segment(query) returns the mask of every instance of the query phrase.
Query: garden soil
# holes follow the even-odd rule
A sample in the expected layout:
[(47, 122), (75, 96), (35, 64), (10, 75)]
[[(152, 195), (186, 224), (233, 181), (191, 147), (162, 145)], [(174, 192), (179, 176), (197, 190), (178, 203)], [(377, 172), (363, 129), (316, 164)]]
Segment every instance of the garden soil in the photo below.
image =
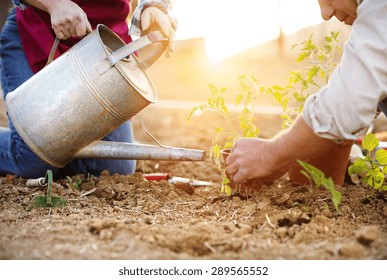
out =
[[(46, 194), (46, 187), (27, 187), (27, 178), (21, 178), (10, 174), (0, 176), (0, 259), (185, 259), (211, 260), (216, 259), (291, 259), (295, 260), (314, 259), (387, 259), (387, 193), (374, 191), (368, 186), (354, 184), (347, 181), (344, 185), (335, 187), (342, 193), (342, 201), (337, 212), (330, 199), (330, 194), (324, 189), (315, 189), (309, 185), (296, 185), (289, 181), (286, 176), (248, 194), (243, 193), (228, 196), (220, 192), (222, 173), (210, 159), (200, 162), (144, 160), (138, 161), (136, 174), (130, 175), (117, 175), (104, 172), (97, 177), (78, 175), (71, 176), (72, 183), (82, 182), (78, 188), (71, 188), (70, 179), (54, 177), (53, 195), (62, 197), (68, 204), (64, 207), (26, 210), (35, 196)], [(279, 61), (254, 61), (250, 58), (230, 63), (227, 67), (221, 66), (205, 67), (203, 56), (195, 55), (196, 47), (189, 51), (177, 49), (177, 54), (169, 63), (164, 60), (151, 69), (155, 84), (161, 98), (193, 100), (192, 105), (205, 101), (208, 95), (207, 82), (226, 86), (244, 71), (252, 71), (258, 78), (273, 84), (275, 78), (284, 78), (294, 65), (284, 63), (284, 58)], [(147, 129), (162, 145), (205, 150), (208, 154), (213, 130), (218, 126), (226, 126), (220, 116), (212, 111), (195, 115), (186, 126), (189, 108), (170, 108), (156, 104), (148, 106), (140, 114)], [(281, 121), (276, 114), (258, 114), (254, 117), (263, 137), (268, 138), (280, 131)], [(148, 181), (142, 175), (156, 172), (161, 172), (176, 176), (211, 182), (211, 186), (192, 186), (186, 183), (171, 184), (166, 181)], [(137, 117), (133, 117), (136, 142), (157, 145), (143, 130)], [(166, 70), (161, 71), (158, 65), (171, 66)], [(181, 62), (182, 54), (186, 59)]]
[[(68, 178), (54, 180), (53, 195), (66, 199), (67, 206), (60, 208), (49, 208), (26, 210), (35, 195), (45, 195), (45, 187), (26, 187), (26, 179), (9, 175), (0, 178), (0, 259), (270, 259), (387, 259), (387, 194), (362, 185), (346, 184), (336, 187), (344, 196), (337, 212), (334, 208), (329, 193), (323, 189), (312, 190), (310, 185), (296, 186), (284, 177), (252, 193), (228, 196), (220, 192), (221, 173), (210, 160), (200, 162), (138, 161), (137, 174), (123, 176), (104, 172), (98, 177), (73, 175), (72, 182), (78, 182), (81, 178), (83, 183), (76, 190), (70, 187)], [(214, 113), (205, 113), (196, 117), (186, 126), (187, 110), (168, 110), (160, 108), (146, 108), (142, 116), (149, 132), (165, 145), (206, 150), (211, 142), (212, 127), (205, 124), (210, 122), (215, 125), (222, 122)], [(166, 181), (147, 181), (142, 174), (165, 171), (171, 175), (212, 182), (212, 186), (192, 186), (186, 183), (171, 184)], [(152, 144), (152, 140), (142, 131), (138, 121), (134, 117), (133, 122), (139, 142)], [(266, 124), (279, 122), (275, 116), (257, 116), (258, 124), (264, 129)]]

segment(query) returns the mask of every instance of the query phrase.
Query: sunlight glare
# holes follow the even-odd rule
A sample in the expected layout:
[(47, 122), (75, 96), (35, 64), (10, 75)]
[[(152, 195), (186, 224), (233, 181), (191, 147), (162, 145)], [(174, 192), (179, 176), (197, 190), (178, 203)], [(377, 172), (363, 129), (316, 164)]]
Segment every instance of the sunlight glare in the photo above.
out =
[(277, 38), (279, 34), (278, 1), (254, 0), (224, 1), (225, 0), (212, 0), (207, 3), (209, 9), (217, 12), (211, 14), (210, 23), (205, 31), (205, 42), (206, 52), (209, 58), (215, 62), (254, 46), (258, 45), (269, 40)]
[(317, 0), (230, 0), (176, 0), (174, 10), (176, 16), (179, 22), (179, 26), (176, 34), (178, 40), (199, 37), (205, 37), (205, 46), (207, 55), (211, 61), (216, 62), (247, 49), (271, 40), (278, 38), (281, 29), (286, 34), (291, 34), (307, 26), (319, 23), (322, 21)]
[(319, 5), (317, 0), (280, 0), (280, 22), (283, 33), (288, 35), (296, 32), (308, 26), (314, 25), (323, 22), (320, 11)]

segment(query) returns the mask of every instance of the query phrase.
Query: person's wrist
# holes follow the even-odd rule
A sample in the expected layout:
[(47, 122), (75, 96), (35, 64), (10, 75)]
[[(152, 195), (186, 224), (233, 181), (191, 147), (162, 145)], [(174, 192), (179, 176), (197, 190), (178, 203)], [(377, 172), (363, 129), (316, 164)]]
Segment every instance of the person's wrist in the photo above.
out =
[[(65, 2), (73, 2), (69, 0), (49, 0), (41, 3), (44, 7), (46, 11), (50, 14), (54, 11), (55, 11), (58, 6), (58, 5), (63, 4), (67, 3)], [(72, 4), (74, 3), (70, 3)]]
[(287, 146), (286, 140), (284, 135), (280, 135), (282, 136), (276, 138), (272, 140), (271, 151), (272, 149), (271, 153), (273, 156), (271, 158), (272, 162), (271, 165), (278, 169), (290, 168), (296, 161), (296, 158), (294, 158), (293, 153), (290, 152)]

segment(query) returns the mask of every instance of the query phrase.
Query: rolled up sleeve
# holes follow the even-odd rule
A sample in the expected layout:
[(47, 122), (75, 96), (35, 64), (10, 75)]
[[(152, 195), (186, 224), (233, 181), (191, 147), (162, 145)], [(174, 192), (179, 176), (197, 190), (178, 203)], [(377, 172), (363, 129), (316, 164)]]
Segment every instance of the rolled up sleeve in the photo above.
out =
[(358, 16), (353, 25), (351, 36), (345, 45), (342, 60), (340, 64), (333, 73), (327, 86), (323, 88), (316, 94), (309, 97), (304, 107), (303, 116), (306, 122), (316, 134), (324, 138), (336, 140), (352, 140), (356, 139), (358, 132), (370, 125), (377, 112), (378, 103), (387, 97), (387, 35), (386, 31), (387, 21), (387, 0), (366, 0), (358, 7)]
[(28, 6), (28, 5), (19, 0), (12, 0), (15, 6), (22, 10), (26, 9)]

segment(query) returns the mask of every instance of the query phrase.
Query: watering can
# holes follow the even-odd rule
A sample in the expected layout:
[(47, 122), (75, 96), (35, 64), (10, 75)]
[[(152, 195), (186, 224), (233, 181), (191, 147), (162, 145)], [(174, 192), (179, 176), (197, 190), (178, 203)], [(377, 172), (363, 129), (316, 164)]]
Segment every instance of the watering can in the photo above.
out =
[[(205, 160), (204, 151), (198, 150), (158, 146), (100, 141), (104, 137), (135, 115), (148, 105), (157, 101), (157, 93), (145, 70), (161, 55), (165, 47), (166, 40), (159, 31), (154, 31), (126, 45), (113, 31), (103, 25), (98, 25), (96, 29), (85, 37), (64, 54), (48, 65), (12, 92), (7, 95), (6, 104), (10, 118), (19, 134), (36, 155), (46, 162), (56, 167), (63, 167), (74, 158), (144, 159), (179, 160)], [(133, 53), (142, 48), (153, 43), (162, 43), (161, 49), (140, 62)], [(50, 58), (55, 52), (55, 43)]]

